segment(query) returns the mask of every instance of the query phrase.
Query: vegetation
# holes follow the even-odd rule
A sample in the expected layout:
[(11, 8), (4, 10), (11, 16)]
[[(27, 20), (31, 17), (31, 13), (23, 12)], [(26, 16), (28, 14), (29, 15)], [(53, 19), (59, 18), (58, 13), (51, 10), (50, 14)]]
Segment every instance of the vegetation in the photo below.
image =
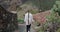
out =
[[(51, 9), (51, 14), (46, 17), (48, 19), (46, 23), (44, 23), (42, 27), (41, 27), (39, 32), (43, 31), (44, 32), (48, 32), (46, 31), (53, 32), (60, 32), (60, 23), (59, 25), (60, 21), (60, 2), (59, 4), (60, 1), (56, 1), (56, 4), (52, 6), (54, 7)], [(58, 8), (57, 6), (58, 4)], [(41, 29), (42, 28), (44, 29)]]
[(24, 19), (18, 19), (18, 23), (23, 24), (24, 23)]
[(44, 11), (47, 10), (51, 9), (56, 0), (30, 0), (33, 4), (34, 5), (38, 7), (39, 9), (40, 11), (40, 9)]
[[(27, 0), (22, 0), (23, 3), (21, 4), (23, 6), (22, 4), (26, 4), (27, 3), (28, 4), (28, 6), (26, 6), (23, 9), (21, 8), (18, 9), (20, 12), (21, 12), (18, 16), (19, 16), (18, 18), (20, 19), (17, 20), (16, 17), (17, 17), (17, 15), (10, 13), (4, 10), (3, 7), (2, 10), (1, 10), (1, 6), (0, 9), (1, 11), (0, 12), (1, 12), (0, 14), (1, 14), (1, 17), (0, 18), (2, 18), (2, 19), (0, 19), (0, 21), (1, 23), (0, 23), (0, 26), (2, 26), (1, 24), (2, 24), (3, 21), (5, 23), (6, 22), (6, 24), (3, 24), (4, 27), (2, 27), (2, 28), (4, 28), (2, 29), (3, 32), (5, 32), (5, 30), (7, 31), (11, 31), (11, 32), (14, 31), (15, 29), (17, 29), (17, 26), (18, 24), (16, 23), (18, 21), (18, 23), (21, 23), (21, 24), (24, 23), (24, 19), (21, 18), (19, 18), (20, 17), (20, 14), (22, 15), (22, 17), (24, 17), (22, 14), (24, 14), (25, 11), (24, 9), (27, 9), (27, 7), (31, 7), (31, 8), (34, 8), (32, 6), (36, 6), (35, 9), (38, 7), (38, 10), (40, 10), (41, 9), (42, 11), (49, 10), (51, 9), (51, 14), (45, 17), (48, 19), (39, 29), (38, 32), (47, 32), (48, 30), (49, 32), (60, 32), (60, 0), (57, 0), (57, 1), (56, 0), (28, 0), (28, 1)], [(14, 2), (14, 0), (11, 2), (11, 5), (8, 8), (7, 10), (12, 11), (13, 10), (15, 11), (16, 10), (16, 6), (18, 6), (19, 7), (19, 3), (21, 2), (19, 1), (18, 4), (14, 3), (17, 2), (17, 1)], [(32, 14), (35, 14), (39, 12), (37, 10), (32, 9), (32, 11), (30, 11)], [(32, 3), (32, 5), (31, 6), (29, 6), (30, 3)], [(8, 6), (10, 4), (4, 6), (6, 8), (6, 6)], [(7, 1), (6, 3), (8, 3)], [(14, 9), (12, 9), (13, 7)], [(21, 9), (22, 11), (20, 11)], [(3, 11), (5, 11), (4, 13)], [(10, 26), (8, 27), (8, 25)], [(35, 24), (38, 25), (38, 24)], [(13, 5), (13, 4), (15, 4)], [(9, 17), (11, 17), (9, 18)], [(5, 19), (5, 18), (7, 18)], [(5, 28), (7, 28), (5, 29)], [(3, 30), (4, 29), (4, 31)], [(26, 2), (27, 1), (27, 2)], [(4, 3), (5, 3), (5, 2)], [(10, 3), (10, 2), (9, 3)], [(29, 8), (30, 9), (30, 8)], [(2, 10), (3, 10), (3, 11)], [(24, 11), (23, 10), (24, 10)], [(1, 11), (2, 11), (2, 12)], [(23, 11), (23, 12), (22, 12)], [(6, 21), (7, 21), (7, 22)], [(1, 27), (0, 27), (1, 28)]]

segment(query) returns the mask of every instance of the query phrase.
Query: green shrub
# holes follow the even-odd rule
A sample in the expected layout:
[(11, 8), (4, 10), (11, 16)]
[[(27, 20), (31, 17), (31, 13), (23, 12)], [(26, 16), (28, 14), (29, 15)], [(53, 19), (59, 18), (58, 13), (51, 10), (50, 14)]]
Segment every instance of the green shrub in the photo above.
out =
[[(40, 31), (38, 32), (44, 32), (44, 31), (48, 29), (46, 28), (50, 26), (49, 25), (49, 24), (54, 23), (57, 24), (55, 23), (60, 23), (60, 19), (59, 16), (58, 17), (56, 12), (58, 12), (58, 16), (59, 14), (60, 16), (60, 1), (56, 1), (56, 4), (52, 6), (54, 7), (51, 9), (51, 14), (45, 17), (48, 19), (47, 21), (43, 26), (43, 27), (40, 27), (42, 28), (45, 27), (43, 28), (45, 29), (40, 29)], [(55, 32), (60, 32), (60, 28), (56, 28), (59, 29)], [(56, 27), (59, 26), (58, 24)], [(57, 3), (58, 7), (56, 5)], [(52, 25), (50, 27), (54, 25), (52, 24)], [(51, 28), (49, 28), (49, 29), (50, 29)]]
[(39, 12), (35, 10), (31, 10), (33, 11), (29, 11), (33, 14), (35, 14)]
[(24, 19), (18, 19), (18, 23), (22, 23), (20, 24), (24, 23)]
[(56, 31), (59, 32), (60, 32), (60, 28)]

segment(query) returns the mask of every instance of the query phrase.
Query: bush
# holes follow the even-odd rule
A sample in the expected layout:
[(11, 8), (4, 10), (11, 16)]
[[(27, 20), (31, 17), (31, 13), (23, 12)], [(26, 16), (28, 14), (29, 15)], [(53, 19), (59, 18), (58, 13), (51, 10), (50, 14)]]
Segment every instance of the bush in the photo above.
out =
[(35, 10), (31, 10), (33, 11), (29, 11), (33, 14), (35, 14), (39, 12)]
[(59, 32), (60, 32), (60, 28), (56, 31)]
[(18, 19), (18, 23), (22, 23), (20, 24), (24, 23), (24, 19)]
[[(59, 15), (60, 14), (60, 1), (56, 1), (56, 4), (55, 5), (53, 5), (53, 8), (51, 9), (51, 14), (45, 17), (48, 19), (47, 22), (43, 24), (43, 26), (40, 28), (39, 32), (47, 32), (47, 28), (49, 32), (51, 31), (51, 32), (60, 32), (60, 27), (59, 26), (60, 26), (60, 16)], [(57, 7), (56, 4), (59, 6)], [(44, 29), (42, 29), (43, 27)], [(53, 28), (55, 28), (53, 29)], [(58, 27), (59, 27), (59, 28)]]

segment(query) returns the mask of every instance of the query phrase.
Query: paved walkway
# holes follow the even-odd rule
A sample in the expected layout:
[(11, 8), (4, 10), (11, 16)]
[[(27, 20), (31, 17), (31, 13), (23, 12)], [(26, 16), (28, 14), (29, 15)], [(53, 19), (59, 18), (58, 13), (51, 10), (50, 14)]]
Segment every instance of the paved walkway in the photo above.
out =
[[(19, 32), (26, 32), (26, 28), (25, 24), (19, 24)], [(31, 26), (31, 31), (29, 32), (35, 32), (35, 31)]]
[(18, 26), (19, 32), (26, 32), (26, 26), (23, 24), (19, 24)]

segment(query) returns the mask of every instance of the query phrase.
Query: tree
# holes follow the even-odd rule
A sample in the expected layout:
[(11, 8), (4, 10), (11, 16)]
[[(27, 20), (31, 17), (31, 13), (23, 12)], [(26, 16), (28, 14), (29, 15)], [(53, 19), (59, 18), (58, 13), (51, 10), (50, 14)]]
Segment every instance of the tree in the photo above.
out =
[[(59, 32), (60, 28), (60, 2), (59, 4), (60, 1), (56, 1), (52, 8), (51, 9), (50, 15), (46, 16), (47, 20), (48, 19), (44, 25), (43, 24), (44, 28), (44, 30), (42, 31), (46, 31), (47, 32), (47, 31), (52, 32)], [(43, 28), (43, 27), (40, 27), (42, 28)], [(42, 29), (40, 29), (40, 30), (41, 30)]]
[(31, 0), (32, 3), (34, 3), (32, 4), (36, 6), (40, 9), (44, 11), (47, 10), (51, 9), (56, 0)]

